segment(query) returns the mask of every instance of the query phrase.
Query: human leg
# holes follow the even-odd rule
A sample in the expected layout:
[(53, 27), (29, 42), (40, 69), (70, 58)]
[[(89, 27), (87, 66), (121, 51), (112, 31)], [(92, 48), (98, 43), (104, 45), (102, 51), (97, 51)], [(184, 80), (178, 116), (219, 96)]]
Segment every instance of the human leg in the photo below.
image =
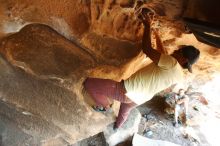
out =
[(125, 95), (126, 92), (123, 81), (122, 82), (118, 82), (111, 80), (106, 79), (88, 78), (84, 83), (85, 88), (86, 90), (94, 100), (98, 106), (102, 106), (106, 107), (109, 106), (110, 102), (110, 99), (113, 99), (118, 101), (121, 102), (120, 108), (117, 120), (116, 121), (116, 126), (117, 128), (121, 126), (126, 120), (132, 108), (134, 108), (136, 104), (129, 100)]
[(115, 124), (115, 128), (118, 128), (122, 126), (125, 121), (126, 121), (131, 110), (135, 107), (136, 107), (136, 104), (132, 102), (130, 103), (121, 103), (119, 113)]
[(111, 103), (111, 99), (108, 98), (108, 92), (109, 88), (111, 88), (114, 83), (114, 81), (109, 80), (105, 79), (93, 78), (87, 78), (84, 82), (84, 87), (86, 91), (91, 97), (95, 102), (97, 106), (99, 106), (108, 107)]
[(184, 109), (184, 122), (187, 126), (187, 122), (189, 118), (188, 108), (188, 104), (189, 100), (185, 100), (184, 105), (183, 103)]
[(114, 128), (118, 128), (122, 126), (123, 124), (127, 119), (131, 110), (137, 105), (129, 99), (125, 94), (126, 94), (126, 90), (124, 86), (124, 82), (122, 81), (115, 84), (115, 88), (114, 92), (111, 93), (111, 98), (120, 102), (120, 107), (117, 119), (116, 120), (116, 124), (115, 122)]
[(175, 106), (174, 113), (174, 126), (177, 127), (178, 125), (178, 120), (180, 107), (177, 103)]
[(188, 114), (188, 108), (189, 100), (187, 98), (184, 102), (184, 111), (187, 116)]
[(105, 106), (109, 104), (113, 99), (123, 103), (127, 103), (132, 102), (125, 96), (126, 90), (124, 86), (124, 82), (123, 81), (119, 82), (112, 80), (107, 79), (91, 78), (87, 78), (84, 83), (84, 86), (86, 90), (89, 94), (95, 101), (96, 103), (101, 105), (105, 105)]

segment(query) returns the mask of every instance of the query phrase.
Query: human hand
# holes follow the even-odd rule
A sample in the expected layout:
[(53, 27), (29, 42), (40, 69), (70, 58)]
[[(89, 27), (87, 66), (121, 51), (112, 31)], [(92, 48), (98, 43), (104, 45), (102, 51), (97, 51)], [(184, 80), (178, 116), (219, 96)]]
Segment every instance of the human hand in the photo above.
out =
[(151, 12), (153, 11), (147, 8), (142, 8), (142, 12), (140, 13), (140, 17), (139, 17), (144, 25), (145, 26), (150, 26), (152, 22), (154, 16), (154, 12)]

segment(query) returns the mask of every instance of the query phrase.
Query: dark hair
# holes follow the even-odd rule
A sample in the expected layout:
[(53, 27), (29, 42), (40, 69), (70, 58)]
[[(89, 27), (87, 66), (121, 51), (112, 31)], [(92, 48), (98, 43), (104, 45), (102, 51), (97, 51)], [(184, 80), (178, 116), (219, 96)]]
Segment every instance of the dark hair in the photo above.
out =
[(188, 71), (192, 73), (192, 66), (198, 59), (200, 55), (200, 51), (196, 48), (192, 46), (185, 46), (185, 45), (181, 47), (178, 51), (179, 52), (181, 52), (183, 57), (187, 59), (188, 61), (184, 64), (182, 64), (182, 66), (184, 69), (188, 69)]
[[(198, 59), (200, 55), (200, 51), (196, 48), (193, 46), (185, 46), (181, 48), (183, 57), (188, 59), (188, 64), (191, 65), (195, 63)], [(189, 66), (187, 65), (186, 65), (184, 66)]]

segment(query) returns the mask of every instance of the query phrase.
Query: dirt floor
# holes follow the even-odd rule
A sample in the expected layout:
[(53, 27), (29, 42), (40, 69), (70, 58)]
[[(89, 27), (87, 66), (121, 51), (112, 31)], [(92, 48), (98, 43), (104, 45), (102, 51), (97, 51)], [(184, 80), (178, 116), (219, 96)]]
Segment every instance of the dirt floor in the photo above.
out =
[[(159, 97), (155, 97), (150, 101), (145, 104), (138, 107), (138, 108), (142, 115), (142, 118), (139, 127), (139, 134), (155, 140), (163, 140), (167, 141), (184, 146), (192, 146), (203, 145), (208, 146), (209, 144), (207, 143), (199, 144), (199, 142), (194, 138), (188, 135), (184, 134), (183, 130), (187, 128), (180, 124), (178, 127), (174, 127), (173, 124), (173, 116), (168, 114), (164, 112), (166, 105), (163, 97), (157, 96)], [(81, 141), (76, 144), (71, 146), (107, 146), (102, 133), (99, 133), (99, 134), (82, 141)], [(127, 141), (123, 143), (119, 144), (117, 145), (119, 146), (128, 146), (132, 145), (130, 140)]]
[[(139, 107), (138, 108), (143, 116), (140, 125), (139, 130), (139, 134), (143, 135), (149, 138), (151, 138), (157, 140), (162, 140), (167, 141), (184, 146), (192, 146), (197, 145), (196, 140), (190, 137), (186, 137), (181, 131), (183, 127), (180, 123), (179, 127), (174, 127), (173, 124), (173, 117), (172, 115), (168, 115), (164, 110), (166, 107), (165, 101), (164, 100), (165, 98), (158, 96), (159, 97), (154, 97), (152, 100), (145, 104)], [(148, 131), (152, 131), (151, 133)]]

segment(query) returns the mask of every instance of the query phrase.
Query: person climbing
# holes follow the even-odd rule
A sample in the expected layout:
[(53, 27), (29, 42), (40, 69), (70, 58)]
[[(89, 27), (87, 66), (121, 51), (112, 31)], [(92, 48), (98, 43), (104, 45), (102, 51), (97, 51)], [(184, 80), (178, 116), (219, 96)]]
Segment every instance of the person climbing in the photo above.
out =
[(184, 110), (184, 115), (185, 117), (184, 122), (186, 123), (188, 116), (188, 108), (189, 98), (185, 93), (184, 89), (179, 89), (179, 90), (178, 94), (175, 94), (174, 97), (175, 101), (174, 116), (174, 126), (177, 127), (178, 127), (178, 120), (179, 114), (182, 110), (183, 108)]
[(156, 93), (165, 89), (174, 84), (180, 82), (183, 78), (183, 69), (188, 69), (189, 72), (192, 72), (192, 66), (198, 59), (200, 54), (199, 50), (192, 46), (184, 46), (184, 47), (174, 51), (171, 55), (162, 54), (158, 51), (152, 48), (151, 41), (151, 33), (152, 11), (146, 8), (144, 8), (141, 12), (140, 18), (143, 23), (144, 27), (144, 32), (142, 40), (142, 47), (143, 53), (152, 60), (152, 63), (139, 70), (127, 79), (120, 82), (115, 81), (110, 79), (92, 78), (87, 78), (84, 82), (84, 87), (87, 92), (94, 100), (99, 108), (100, 106), (105, 107), (102, 109), (108, 109), (112, 103), (111, 99), (120, 101), (120, 107), (118, 116), (115, 123), (114, 128), (120, 128), (126, 120), (131, 110), (138, 105), (150, 100)]

